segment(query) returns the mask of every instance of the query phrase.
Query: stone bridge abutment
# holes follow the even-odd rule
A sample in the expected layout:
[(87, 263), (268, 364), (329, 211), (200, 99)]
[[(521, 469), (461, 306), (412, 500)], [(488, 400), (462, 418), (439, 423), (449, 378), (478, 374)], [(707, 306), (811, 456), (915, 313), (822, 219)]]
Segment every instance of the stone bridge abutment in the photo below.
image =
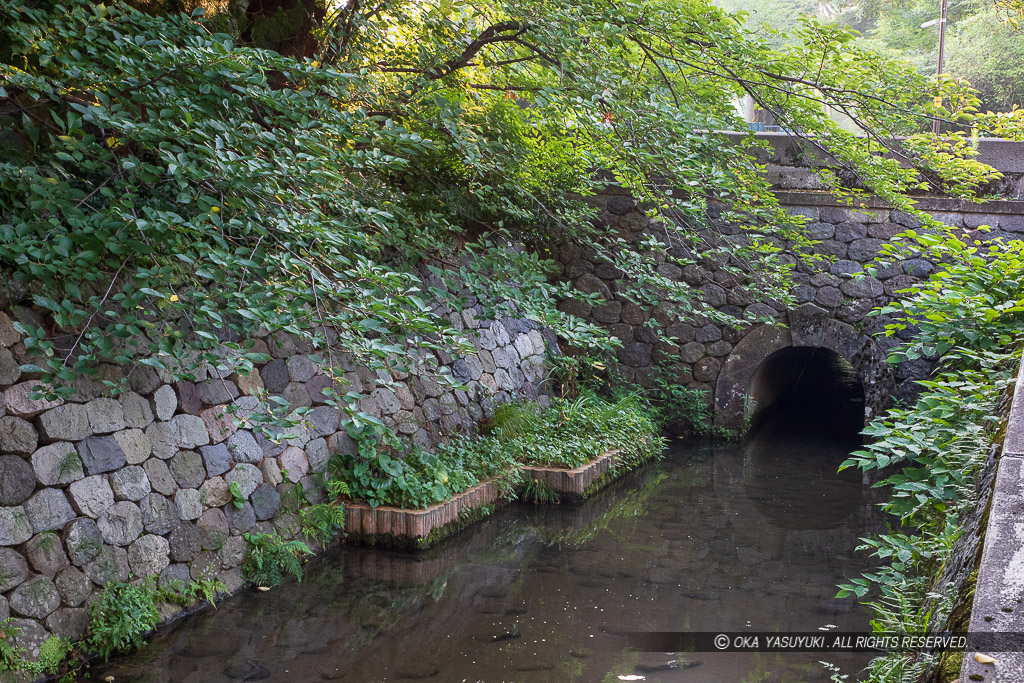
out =
[[(813, 266), (790, 254), (782, 254), (795, 265), (791, 277), (796, 305), (791, 310), (779, 302), (757, 302), (732, 272), (727, 272), (721, 259), (692, 262), (693, 254), (680, 247), (667, 246), (657, 257), (659, 275), (688, 284), (703, 301), (736, 320), (736, 324), (718, 323), (685, 315), (667, 304), (642, 307), (628, 301), (623, 272), (576, 244), (563, 244), (556, 252), (563, 276), (583, 292), (599, 294), (605, 302), (595, 306), (576, 300), (562, 301), (561, 309), (607, 328), (623, 345), (616, 353), (617, 371), (628, 382), (650, 387), (659, 374), (706, 394), (718, 426), (740, 427), (747, 413), (750, 381), (759, 366), (773, 353), (788, 347), (818, 347), (832, 351), (851, 365), (863, 384), (865, 420), (879, 414), (893, 398), (910, 400), (917, 394), (916, 380), (927, 378), (933, 365), (924, 359), (904, 362), (892, 369), (885, 361), (886, 353), (902, 339), (883, 335), (889, 318), (868, 313), (896, 298), (900, 292), (930, 276), (936, 265), (922, 258), (910, 258), (881, 267), (875, 259), (884, 245), (900, 232), (920, 226), (915, 218), (869, 196), (856, 208), (838, 204), (818, 183), (814, 167), (825, 164), (786, 135), (764, 134), (772, 150), (759, 152), (776, 195), (790, 212), (808, 217), (808, 235), (817, 242), (812, 253), (826, 257)], [(1024, 239), (1024, 143), (981, 140), (978, 160), (989, 163), (1005, 173), (997, 192), (1008, 199), (979, 203), (939, 196), (917, 197), (917, 207), (973, 239)], [(627, 243), (638, 244), (647, 236), (658, 236), (658, 226), (627, 192), (613, 186), (593, 199), (599, 210), (598, 219), (614, 229)], [(701, 243), (726, 246), (746, 239), (739, 227), (715, 217), (719, 208), (711, 205), (707, 224), (698, 229)], [(652, 317), (672, 342), (655, 333), (648, 323)], [(750, 326), (746, 321), (773, 318), (776, 324)], [(855, 275), (873, 265), (872, 275)]]
[[(737, 343), (723, 363), (714, 388), (715, 426), (740, 429), (753, 414), (758, 392), (752, 391), (755, 377), (768, 360), (783, 350), (796, 348), (827, 349), (846, 361), (859, 379), (863, 392), (865, 422), (884, 410), (895, 389), (895, 376), (886, 360), (885, 351), (873, 340), (850, 325), (830, 317), (828, 311), (809, 303), (783, 314), (776, 325), (763, 324), (753, 329)], [(778, 381), (769, 381), (765, 389), (773, 391)]]

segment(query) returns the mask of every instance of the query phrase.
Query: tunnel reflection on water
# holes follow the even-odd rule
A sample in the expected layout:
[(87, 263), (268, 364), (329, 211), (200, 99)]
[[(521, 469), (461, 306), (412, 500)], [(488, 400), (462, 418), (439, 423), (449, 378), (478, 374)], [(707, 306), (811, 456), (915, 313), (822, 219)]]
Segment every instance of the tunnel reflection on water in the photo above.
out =
[[(861, 503), (862, 475), (853, 467), (837, 474), (837, 469), (851, 451), (859, 446), (864, 417), (864, 392), (861, 384), (849, 363), (830, 350), (811, 347), (789, 347), (770, 356), (756, 372), (751, 384), (751, 395), (755, 403), (752, 425), (745, 447), (744, 488), (754, 506), (778, 525), (793, 529), (827, 529), (840, 525)], [(802, 481), (814, 482), (809, 486), (788, 486), (794, 471), (800, 471)]]

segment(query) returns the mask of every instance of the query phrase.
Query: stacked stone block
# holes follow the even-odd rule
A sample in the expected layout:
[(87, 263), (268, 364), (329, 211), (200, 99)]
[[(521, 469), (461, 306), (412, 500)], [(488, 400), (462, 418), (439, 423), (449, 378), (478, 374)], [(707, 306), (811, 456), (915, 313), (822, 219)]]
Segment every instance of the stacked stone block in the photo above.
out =
[[(104, 365), (98, 378), (79, 379), (69, 400), (32, 399), (38, 377), (23, 374), (19, 366), (31, 360), (11, 322), (14, 318), (36, 327), (40, 321), (31, 309), (17, 308), (0, 317), (0, 618), (12, 617), (30, 657), (50, 633), (75, 639), (88, 627), (88, 605), (106, 583), (156, 575), (160, 584), (217, 577), (233, 590), (241, 585), (247, 530), (294, 537), (300, 528), (294, 509), (300, 484), (308, 503), (326, 499), (315, 475), (324, 470), (333, 452), (355, 453), (340, 411), (327, 404), (326, 388), (361, 392), (359, 405), (412, 443), (427, 448), (456, 433), (471, 433), (481, 418), (492, 413), (495, 404), (517, 398), (542, 399), (546, 337), (533, 323), (513, 319), (483, 320), (478, 306), (447, 316), (479, 352), (455, 359), (441, 352), (432, 359), (440, 369), (465, 386), (461, 391), (427, 374), (373, 372), (334, 352), (348, 383), (338, 388), (312, 357), (314, 350), (296, 337), (278, 332), (255, 341), (255, 349), (273, 357), (246, 376), (199, 368), (193, 381), (179, 381), (142, 365), (128, 375), (129, 390), (112, 397), (101, 380), (121, 378), (121, 368)], [(259, 409), (259, 392), (264, 389), (311, 411), (277, 443), (247, 428), (244, 418)], [(235, 505), (232, 484), (244, 500), (241, 509)]]
[[(934, 264), (922, 258), (910, 258), (882, 267), (876, 259), (882, 246), (896, 234), (920, 225), (913, 216), (872, 203), (869, 208), (857, 209), (833, 205), (827, 196), (809, 193), (783, 193), (788, 210), (808, 218), (808, 235), (819, 243), (813, 247), (813, 254), (822, 257), (810, 266), (789, 253), (782, 256), (796, 266), (792, 278), (797, 306), (810, 303), (825, 310), (830, 317), (852, 326), (860, 333), (871, 336), (883, 331), (888, 318), (866, 314), (898, 296), (898, 292), (924, 279), (934, 270)], [(606, 327), (623, 345), (617, 352), (618, 370), (626, 380), (650, 387), (659, 365), (666, 364), (674, 381), (706, 393), (711, 403), (715, 386), (726, 358), (755, 324), (724, 325), (681, 315), (666, 304), (645, 308), (630, 303), (622, 294), (625, 284), (622, 272), (586, 248), (575, 244), (562, 244), (556, 252), (563, 276), (584, 293), (599, 293), (605, 302), (596, 306), (572, 299), (561, 302), (560, 309)], [(694, 255), (681, 247), (669, 247), (656, 256), (658, 273), (669, 279), (684, 282), (695, 289), (698, 297), (718, 310), (747, 321), (783, 315), (787, 308), (780, 302), (755, 302), (733, 274), (722, 270), (723, 261), (707, 258), (680, 268), (671, 257), (688, 258)], [(1024, 230), (1024, 216), (995, 209), (986, 213), (983, 207), (932, 198), (930, 205), (950, 204), (948, 211), (930, 211), (933, 217), (961, 231), (969, 240), (1020, 239)], [(658, 236), (660, 228), (629, 195), (612, 190), (593, 199), (599, 211), (598, 220), (616, 230), (627, 242), (635, 244), (643, 237)], [(698, 235), (704, 244), (717, 245), (742, 242), (745, 238), (736, 226), (714, 219)], [(896, 367), (898, 391), (913, 392), (913, 380), (926, 377), (932, 366), (928, 361), (910, 361)], [(666, 343), (646, 324), (651, 316), (674, 342)], [(899, 339), (874, 337), (883, 352)], [(872, 275), (857, 275), (868, 267), (876, 268)], [(709, 212), (714, 215), (722, 208), (712, 206)], [(983, 224), (992, 230), (977, 231)]]

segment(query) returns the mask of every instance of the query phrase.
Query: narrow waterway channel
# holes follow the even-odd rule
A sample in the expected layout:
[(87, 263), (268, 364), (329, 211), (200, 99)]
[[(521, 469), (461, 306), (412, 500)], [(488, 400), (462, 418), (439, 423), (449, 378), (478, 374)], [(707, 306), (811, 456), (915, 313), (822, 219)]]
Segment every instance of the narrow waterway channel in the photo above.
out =
[(418, 555), (368, 548), (338, 548), (311, 563), (303, 583), (290, 582), (266, 593), (248, 591), (158, 637), (142, 651), (101, 671), (120, 682), (317, 681), (619, 681), (621, 676), (643, 676), (645, 681), (763, 682), (827, 681), (820, 659), (833, 661), (851, 674), (867, 663), (866, 655), (687, 653), (633, 652), (618, 633), (632, 631), (814, 631), (832, 626), (849, 631), (868, 631), (868, 614), (852, 600), (835, 600), (836, 584), (864, 569), (868, 559), (851, 551), (877, 523), (877, 515), (858, 474), (835, 475), (836, 467), (855, 444), (827, 435), (793, 436), (785, 423), (774, 419), (742, 446), (708, 449), (673, 446), (665, 459), (629, 476), (582, 506), (510, 506), (446, 544)]

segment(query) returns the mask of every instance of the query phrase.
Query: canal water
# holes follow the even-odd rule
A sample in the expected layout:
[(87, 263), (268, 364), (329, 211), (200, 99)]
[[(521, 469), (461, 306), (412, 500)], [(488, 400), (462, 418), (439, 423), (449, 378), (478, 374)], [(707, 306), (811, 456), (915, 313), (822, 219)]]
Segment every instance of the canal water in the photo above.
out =
[(416, 555), (371, 548), (338, 548), (311, 563), (301, 585), (293, 581), (267, 592), (247, 591), (157, 637), (141, 652), (107, 667), (97, 678), (113, 675), (118, 682), (353, 681), (617, 682), (621, 680), (742, 683), (829, 681), (820, 660), (831, 661), (852, 675), (867, 663), (868, 655), (817, 653), (638, 652), (629, 648), (629, 632), (682, 632), (869, 631), (868, 614), (854, 599), (834, 600), (837, 584), (867, 568), (869, 559), (852, 551), (879, 523), (875, 504), (857, 472), (836, 476), (836, 467), (857, 444), (826, 434), (796, 436), (781, 422), (765, 424), (754, 438), (739, 446), (699, 449), (678, 441), (662, 460), (633, 473), (581, 506), (509, 506), (439, 547)]

